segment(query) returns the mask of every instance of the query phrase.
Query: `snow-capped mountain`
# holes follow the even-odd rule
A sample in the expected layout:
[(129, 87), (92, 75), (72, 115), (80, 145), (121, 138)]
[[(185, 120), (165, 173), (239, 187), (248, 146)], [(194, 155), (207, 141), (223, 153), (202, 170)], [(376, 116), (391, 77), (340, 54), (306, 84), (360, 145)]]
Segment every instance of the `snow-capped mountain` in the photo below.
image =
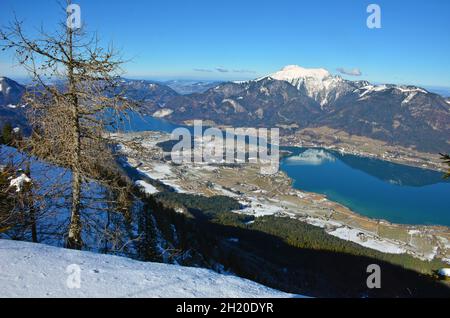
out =
[(322, 108), (335, 101), (342, 96), (351, 92), (365, 84), (366, 83), (348, 81), (339, 76), (331, 75), (326, 69), (320, 68), (305, 68), (295, 65), (289, 65), (278, 71), (265, 77), (288, 82), (299, 90), (319, 103)]
[(302, 92), (316, 101), (324, 108), (349, 94), (358, 94), (358, 100), (371, 99), (371, 94), (390, 90), (395, 94), (403, 95), (404, 98), (401, 104), (407, 104), (413, 100), (418, 94), (428, 94), (429, 92), (425, 89), (413, 86), (391, 85), (387, 84), (377, 85), (373, 85), (366, 81), (352, 81), (346, 80), (337, 75), (333, 75), (325, 69), (321, 68), (305, 68), (295, 65), (289, 65), (274, 73), (264, 77), (288, 82)]
[(26, 131), (27, 126), (27, 122), (25, 116), (25, 108), (21, 101), (23, 95), (25, 91), (25, 87), (14, 81), (6, 77), (0, 77), (0, 128), (6, 123), (13, 125), (13, 127), (18, 127)]
[(25, 90), (25, 87), (21, 85), (9, 78), (5, 77), (0, 77), (0, 106), (5, 106), (10, 105), (12, 108), (18, 104)]
[[(168, 100), (165, 104), (167, 119), (179, 122), (195, 119), (211, 120), (216, 123), (236, 126), (271, 127), (276, 126), (297, 129), (326, 126), (353, 134), (363, 136), (434, 153), (450, 151), (450, 144), (447, 139), (450, 134), (450, 105), (445, 98), (420, 87), (388, 84), (375, 85), (365, 81), (351, 81), (335, 75), (322, 68), (310, 69), (294, 65), (289, 65), (276, 72), (257, 79), (243, 82), (231, 82), (219, 84), (203, 93), (175, 97)], [(151, 112), (157, 111), (156, 106)]]
[[(123, 79), (121, 89), (127, 90), (127, 96), (140, 102), (143, 110), (150, 114), (163, 115), (166, 119), (180, 123), (188, 120), (197, 119), (209, 120), (218, 124), (253, 127), (290, 127), (289, 131), (311, 127), (327, 127), (344, 131), (348, 133), (384, 141), (390, 144), (415, 147), (419, 150), (436, 153), (441, 152), (450, 152), (450, 100), (420, 87), (388, 84), (372, 84), (366, 81), (351, 81), (335, 75), (322, 68), (312, 69), (291, 65), (283, 68), (279, 71), (257, 79), (243, 82), (230, 82), (220, 83), (204, 92), (185, 95), (181, 95), (169, 87), (160, 83), (148, 81), (127, 80)], [(23, 86), (2, 77), (0, 99), (1, 121), (17, 122), (19, 109), (11, 109), (6, 105), (16, 105), (9, 102), (23, 92)]]

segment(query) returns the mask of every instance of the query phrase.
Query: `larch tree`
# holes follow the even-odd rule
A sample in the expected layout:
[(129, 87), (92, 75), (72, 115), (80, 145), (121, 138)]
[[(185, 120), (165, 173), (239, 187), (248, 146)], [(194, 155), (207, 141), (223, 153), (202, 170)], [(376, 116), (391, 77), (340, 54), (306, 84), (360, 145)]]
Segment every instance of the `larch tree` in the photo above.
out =
[[(41, 28), (37, 36), (29, 37), (24, 30), (23, 23), (17, 19), (7, 27), (0, 31), (0, 43), (4, 49), (13, 50), (18, 63), (25, 69), (34, 81), (33, 88), (28, 90), (24, 98), (29, 110), (28, 117), (32, 130), (31, 136), (24, 142), (24, 148), (30, 154), (38, 158), (67, 169), (70, 173), (70, 219), (65, 241), (68, 248), (81, 249), (83, 245), (82, 233), (83, 225), (81, 214), (84, 204), (83, 187), (93, 181), (105, 187), (114, 187), (120, 191), (128, 191), (120, 175), (113, 172), (118, 171), (112, 145), (106, 134), (117, 119), (123, 118), (127, 111), (135, 106), (124, 95), (120, 81), (122, 60), (111, 46), (104, 48), (96, 35), (89, 36), (82, 26), (75, 28), (67, 20), (59, 24), (56, 32), (48, 33)], [(126, 194), (114, 196), (124, 198)], [(64, 15), (68, 13), (64, 7)]]

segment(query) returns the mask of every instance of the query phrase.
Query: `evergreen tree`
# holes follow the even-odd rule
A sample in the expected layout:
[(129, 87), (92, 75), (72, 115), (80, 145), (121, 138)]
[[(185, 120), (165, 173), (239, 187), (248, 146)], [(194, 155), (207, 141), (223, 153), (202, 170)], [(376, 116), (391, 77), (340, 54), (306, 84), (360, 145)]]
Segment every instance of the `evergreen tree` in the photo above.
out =
[(443, 162), (449, 166), (449, 167), (444, 177), (445, 178), (450, 178), (450, 155), (446, 154), (441, 154)]

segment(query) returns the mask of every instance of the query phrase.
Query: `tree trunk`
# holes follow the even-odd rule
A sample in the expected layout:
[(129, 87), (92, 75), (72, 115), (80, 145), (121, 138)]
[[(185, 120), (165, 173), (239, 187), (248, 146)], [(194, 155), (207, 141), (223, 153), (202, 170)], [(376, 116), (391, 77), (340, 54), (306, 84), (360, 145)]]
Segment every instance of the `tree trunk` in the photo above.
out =
[(82, 249), (82, 239), (81, 234), (82, 230), (81, 215), (80, 217), (81, 209), (81, 197), (82, 177), (80, 169), (81, 167), (81, 162), (80, 158), (81, 154), (81, 141), (79, 124), (78, 103), (75, 96), (73, 107), (73, 134), (74, 146), (72, 170), (72, 196), (71, 217), (67, 243), (67, 247), (73, 249)]
[(82, 226), (80, 212), (81, 214), (81, 190), (82, 184), (81, 161), (81, 145), (80, 118), (78, 104), (78, 98), (76, 92), (76, 84), (74, 75), (73, 52), (73, 33), (71, 29), (68, 29), (69, 45), (69, 58), (68, 69), (69, 91), (72, 113), (71, 125), (72, 127), (73, 149), (71, 171), (72, 169), (72, 201), (70, 225), (66, 247), (68, 248), (81, 250), (82, 246)]
[[(29, 220), (31, 228), (32, 242), (37, 243), (38, 241), (37, 235), (36, 214), (33, 196), (33, 188), (30, 188), (27, 194), (27, 199), (26, 197), (27, 203), (26, 203), (29, 213)], [(30, 161), (28, 160), (26, 164), (26, 175), (32, 178)]]
[(74, 170), (72, 173), (72, 200), (71, 217), (69, 230), (66, 248), (76, 249), (80, 250), (82, 247), (82, 242), (81, 233), (82, 229), (80, 213), (81, 201), (81, 176), (79, 172)]

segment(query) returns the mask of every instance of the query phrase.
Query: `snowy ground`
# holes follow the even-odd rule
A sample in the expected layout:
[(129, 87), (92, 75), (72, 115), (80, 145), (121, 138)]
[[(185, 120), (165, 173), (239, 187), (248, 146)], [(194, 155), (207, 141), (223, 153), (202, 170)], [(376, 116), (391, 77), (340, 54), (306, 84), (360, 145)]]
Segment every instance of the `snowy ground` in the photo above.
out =
[[(386, 253), (395, 254), (400, 254), (405, 253), (408, 251), (397, 244), (384, 239), (379, 239), (381, 238), (371, 236), (369, 233), (360, 231), (361, 230), (345, 227), (340, 227), (333, 231), (328, 233), (339, 238), (357, 243), (363, 246)], [(360, 236), (357, 234), (364, 234), (364, 239)]]
[(142, 180), (139, 180), (134, 183), (139, 187), (140, 187), (141, 191), (148, 194), (154, 194), (159, 192), (154, 186)]
[[(184, 267), (173, 265), (140, 262), (121, 257), (69, 250), (38, 244), (6, 240), (0, 240), (0, 297), (148, 297), (183, 298), (206, 297), (293, 297), (295, 296), (268, 288), (251, 281), (229, 275), (222, 275), (206, 269)], [(81, 270), (79, 274), (80, 279), (78, 284), (77, 265)]]

